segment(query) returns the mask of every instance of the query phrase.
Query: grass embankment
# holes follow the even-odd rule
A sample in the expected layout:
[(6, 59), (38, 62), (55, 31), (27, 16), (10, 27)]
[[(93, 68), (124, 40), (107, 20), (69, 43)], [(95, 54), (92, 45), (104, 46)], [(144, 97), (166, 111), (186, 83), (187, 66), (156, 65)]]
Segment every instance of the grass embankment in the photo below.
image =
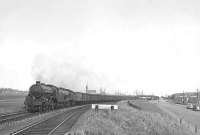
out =
[(159, 113), (155, 112), (149, 112), (141, 110), (136, 109), (130, 106), (125, 102), (120, 102), (119, 105), (119, 110), (114, 110), (116, 111), (112, 112), (109, 110), (99, 110), (99, 112), (98, 113), (93, 110), (90, 110), (80, 117), (80, 118), (76, 124), (75, 124), (70, 133), (71, 133), (71, 135), (77, 134), (75, 135), (190, 135), (194, 134), (188, 128), (183, 125), (181, 125), (175, 120), (174, 120), (166, 115), (163, 115)]
[(155, 113), (166, 114), (166, 113), (162, 111), (164, 110), (162, 110), (157, 106), (158, 102), (156, 101), (141, 101), (143, 100), (137, 101), (138, 100), (134, 101), (131, 101), (131, 104), (135, 105), (136, 110), (138, 108), (141, 110), (154, 113), (155, 111)]

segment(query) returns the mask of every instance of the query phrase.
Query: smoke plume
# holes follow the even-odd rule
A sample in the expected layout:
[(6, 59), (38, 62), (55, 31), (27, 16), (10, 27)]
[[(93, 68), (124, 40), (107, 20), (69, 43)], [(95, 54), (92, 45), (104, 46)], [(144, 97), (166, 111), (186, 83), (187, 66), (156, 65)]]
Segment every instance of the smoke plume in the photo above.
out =
[(64, 60), (53, 59), (53, 58), (43, 55), (38, 55), (33, 62), (32, 71), (33, 78), (40, 81), (44, 83), (52, 84), (57, 86), (71, 89), (75, 91), (84, 91), (87, 84), (89, 85), (89, 89), (97, 89), (99, 90), (104, 84), (102, 82), (106, 80), (101, 76), (95, 73), (90, 69), (88, 67), (84, 66), (84, 62), (79, 60), (77, 63), (77, 61), (75, 62), (69, 58)]

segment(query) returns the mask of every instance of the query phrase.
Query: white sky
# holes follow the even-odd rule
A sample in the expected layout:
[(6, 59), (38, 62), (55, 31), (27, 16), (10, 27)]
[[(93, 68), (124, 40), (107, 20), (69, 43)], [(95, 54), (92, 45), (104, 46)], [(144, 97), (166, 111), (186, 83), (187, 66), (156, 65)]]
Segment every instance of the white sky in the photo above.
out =
[(75, 1), (63, 0), (5, 0), (0, 0), (0, 87), (10, 87), (25, 90), (38, 79), (46, 82), (64, 86), (81, 92), (87, 82), (90, 89), (106, 88), (108, 92), (114, 92), (118, 90), (132, 94), (135, 89), (143, 90), (145, 94), (155, 94), (162, 95), (185, 91), (195, 91), (196, 88), (200, 88), (200, 37), (200, 1), (196, 0), (102, 0), (98, 1), (90, 0), (79, 0)]

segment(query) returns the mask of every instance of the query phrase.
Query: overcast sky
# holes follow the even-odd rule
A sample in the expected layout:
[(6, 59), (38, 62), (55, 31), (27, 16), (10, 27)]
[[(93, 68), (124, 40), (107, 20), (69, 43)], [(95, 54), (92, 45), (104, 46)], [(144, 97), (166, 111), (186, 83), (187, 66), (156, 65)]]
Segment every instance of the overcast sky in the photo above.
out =
[(0, 87), (6, 87), (17, 88), (23, 90), (27, 90), (36, 80), (40, 80), (46, 83), (50, 83), (79, 91), (83, 91), (84, 87), (88, 83), (90, 89), (106, 88), (108, 92), (120, 91), (132, 94), (136, 89), (143, 90), (144, 94), (155, 94), (162, 95), (185, 91), (194, 91), (200, 87), (200, 5), (200, 1), (196, 0), (101, 0), (97, 1), (93, 0), (74, 0), (76, 1), (65, 0), (0, 0)]

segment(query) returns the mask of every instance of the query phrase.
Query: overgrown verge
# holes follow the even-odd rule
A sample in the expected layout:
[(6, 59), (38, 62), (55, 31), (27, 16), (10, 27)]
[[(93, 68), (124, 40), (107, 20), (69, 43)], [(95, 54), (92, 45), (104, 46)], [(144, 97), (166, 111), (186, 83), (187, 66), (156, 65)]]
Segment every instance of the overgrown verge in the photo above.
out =
[[(83, 115), (81, 117), (78, 121), (74, 126), (70, 132), (71, 135), (125, 135), (193, 135), (189, 128), (185, 127), (184, 125), (180, 125), (177, 121), (169, 118), (169, 117), (162, 115), (158, 113), (147, 112), (135, 109), (131, 107), (125, 102), (121, 102), (120, 104), (119, 102), (119, 110), (116, 110), (112, 112), (109, 110), (100, 110), (97, 112), (93, 111), (95, 110), (90, 110)], [(65, 133), (68, 134), (70, 133)]]

